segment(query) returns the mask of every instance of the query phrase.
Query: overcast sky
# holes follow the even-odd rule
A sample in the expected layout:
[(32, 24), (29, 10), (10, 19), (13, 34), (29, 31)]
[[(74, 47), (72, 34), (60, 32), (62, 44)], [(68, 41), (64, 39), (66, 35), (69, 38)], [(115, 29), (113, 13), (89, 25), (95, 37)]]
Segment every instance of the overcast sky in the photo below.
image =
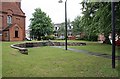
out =
[[(22, 5), (21, 3), (22, 7), (21, 5), (23, 11), (25, 12), (26, 18), (26, 27), (29, 26), (30, 22), (29, 20), (32, 16), (32, 13), (34, 13), (34, 9), (37, 8), (41, 8), (42, 10), (43, 11), (49, 15), (52, 20), (53, 23), (59, 23), (64, 22), (65, 13), (64, 9), (65, 11), (65, 8), (64, 3), (58, 3), (59, 0), (22, 0)], [(79, 3), (82, 1), (80, 0), (68, 0), (67, 3), (67, 14), (68, 20), (69, 18), (72, 22), (76, 16), (81, 15), (81, 11), (80, 8), (81, 10), (81, 5)], [(62, 0), (64, 1), (66, 0)]]

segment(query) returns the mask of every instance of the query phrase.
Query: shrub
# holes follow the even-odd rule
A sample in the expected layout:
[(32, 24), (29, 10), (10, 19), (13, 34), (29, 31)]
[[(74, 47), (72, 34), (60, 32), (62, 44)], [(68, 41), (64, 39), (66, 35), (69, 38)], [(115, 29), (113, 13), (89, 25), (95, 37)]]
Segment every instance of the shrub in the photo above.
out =
[(43, 36), (42, 39), (45, 40), (50, 40), (48, 39), (53, 40), (56, 38), (54, 36), (50, 35), (46, 36)]
[(92, 36), (88, 36), (90, 37), (86, 36), (82, 37), (84, 38), (77, 37), (76, 40), (80, 40), (91, 41), (97, 41), (98, 36), (96, 35)]
[(90, 36), (88, 40), (91, 41), (97, 41), (98, 37), (97, 35), (93, 35), (95, 36)]

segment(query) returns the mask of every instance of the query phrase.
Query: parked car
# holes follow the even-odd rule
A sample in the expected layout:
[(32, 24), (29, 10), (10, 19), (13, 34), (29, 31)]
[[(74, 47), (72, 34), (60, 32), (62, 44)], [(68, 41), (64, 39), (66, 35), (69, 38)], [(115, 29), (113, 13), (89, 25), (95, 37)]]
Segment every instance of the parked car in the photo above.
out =
[(32, 41), (32, 39), (30, 38), (25, 38), (26, 41)]

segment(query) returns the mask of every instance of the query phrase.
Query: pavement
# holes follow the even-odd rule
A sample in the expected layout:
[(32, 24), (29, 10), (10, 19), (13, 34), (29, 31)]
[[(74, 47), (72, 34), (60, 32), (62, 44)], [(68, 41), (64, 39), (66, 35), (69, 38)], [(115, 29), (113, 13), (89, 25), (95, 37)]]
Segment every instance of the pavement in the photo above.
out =
[[(105, 58), (112, 59), (112, 56), (108, 54), (104, 54), (103, 52), (103, 54), (96, 52), (92, 52), (84, 50), (80, 50), (72, 48), (68, 48), (68, 50), (80, 53), (82, 53), (95, 56), (101, 57)], [(64, 49), (66, 48), (63, 46), (50, 46), (52, 47)], [(116, 60), (120, 60), (120, 56), (116, 56)]]

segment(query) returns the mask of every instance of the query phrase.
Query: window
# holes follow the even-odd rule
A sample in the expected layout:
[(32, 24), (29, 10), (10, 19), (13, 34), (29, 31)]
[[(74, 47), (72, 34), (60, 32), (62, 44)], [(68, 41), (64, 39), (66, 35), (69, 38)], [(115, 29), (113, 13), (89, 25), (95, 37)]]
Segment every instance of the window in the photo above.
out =
[(58, 36), (57, 32), (56, 34), (55, 32), (55, 36)]
[(69, 26), (70, 31), (71, 30), (71, 26)]
[(11, 23), (12, 25), (12, 16), (7, 16), (7, 21), (8, 27)]
[(57, 30), (57, 27), (55, 27), (55, 30)]
[(19, 34), (19, 28), (17, 27), (15, 27), (15, 38), (16, 38), (20, 37), (18, 36)]

